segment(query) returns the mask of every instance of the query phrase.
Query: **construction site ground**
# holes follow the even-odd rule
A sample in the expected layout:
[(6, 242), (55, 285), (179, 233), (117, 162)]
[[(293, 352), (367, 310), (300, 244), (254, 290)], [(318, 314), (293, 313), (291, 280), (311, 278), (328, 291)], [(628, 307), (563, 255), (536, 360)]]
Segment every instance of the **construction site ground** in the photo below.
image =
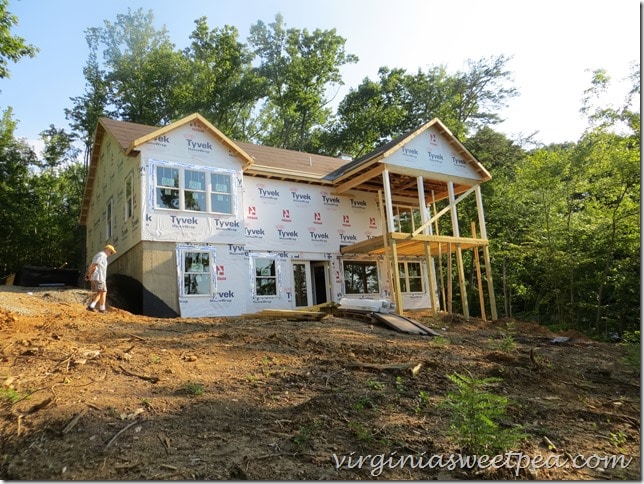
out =
[[(504, 319), (492, 322), (451, 315), (412, 315), (416, 319), (441, 336), (408, 335), (366, 320), (335, 315), (315, 319), (286, 315), (231, 318), (161, 319), (136, 315), (112, 307), (104, 314), (86, 311), (87, 291), (76, 288), (0, 287), (0, 480), (228, 480), (259, 479), (280, 480), (437, 479), (640, 480), (640, 369), (627, 362), (628, 346), (591, 340), (578, 333), (554, 333), (537, 324)], [(487, 391), (508, 399), (507, 414), (498, 428), (520, 426), (527, 436), (504, 461), (462, 461), (469, 456), (449, 429), (454, 422), (444, 400), (458, 389), (448, 376), (456, 374), (478, 379), (495, 378)]]

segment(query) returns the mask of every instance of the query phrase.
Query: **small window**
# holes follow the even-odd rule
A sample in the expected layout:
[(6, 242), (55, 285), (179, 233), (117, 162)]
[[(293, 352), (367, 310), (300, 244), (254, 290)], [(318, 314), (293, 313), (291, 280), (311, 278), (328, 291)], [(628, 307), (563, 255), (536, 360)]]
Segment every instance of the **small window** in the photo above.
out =
[(346, 294), (370, 294), (379, 293), (379, 288), (377, 263), (369, 261), (344, 261), (344, 281)]
[(133, 175), (131, 172), (126, 179), (125, 188), (125, 221), (132, 217), (134, 210), (133, 182)]
[(404, 262), (399, 264), (399, 271), (401, 291), (408, 293), (419, 293), (423, 292), (423, 281), (421, 269), (421, 264), (418, 262)]
[(184, 252), (183, 262), (184, 282), (184, 295), (211, 295), (211, 275), (210, 252)]
[(158, 208), (179, 209), (179, 169), (161, 166), (157, 166), (156, 177), (156, 205)]
[(257, 258), (255, 261), (255, 296), (277, 296), (277, 286), (276, 263), (274, 259), (269, 259)]
[(113, 205), (113, 200), (114, 199), (110, 198), (107, 204), (106, 211), (106, 240), (112, 239), (114, 227), (114, 222), (113, 218), (114, 214)]

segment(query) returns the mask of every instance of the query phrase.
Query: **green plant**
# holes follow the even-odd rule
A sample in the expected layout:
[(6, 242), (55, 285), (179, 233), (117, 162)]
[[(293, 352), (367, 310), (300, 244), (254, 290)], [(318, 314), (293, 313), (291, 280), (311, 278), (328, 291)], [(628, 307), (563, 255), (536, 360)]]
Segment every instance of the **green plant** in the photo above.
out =
[(319, 421), (313, 421), (313, 422), (304, 426), (300, 428), (298, 432), (293, 438), (293, 440), (298, 447), (303, 447), (311, 438), (313, 433), (319, 429), (320, 425)]
[(419, 413), (422, 409), (422, 407), (426, 406), (429, 404), (429, 400), (430, 398), (428, 393), (424, 391), (420, 390), (418, 397), (418, 402), (414, 412)]
[(401, 393), (405, 390), (404, 381), (403, 377), (399, 376), (397, 376), (395, 382), (396, 389), (398, 393)]
[(623, 335), (623, 343), (626, 347), (626, 354), (623, 358), (623, 362), (629, 366), (639, 369), (641, 366), (641, 340), (640, 331), (625, 331)]
[(205, 392), (203, 385), (199, 383), (191, 382), (186, 385), (186, 391), (189, 395), (198, 396), (203, 395)]
[(384, 389), (385, 385), (381, 382), (376, 380), (367, 380), (367, 385), (370, 389), (379, 391)]
[(358, 411), (363, 410), (367, 408), (375, 408), (376, 406), (372, 399), (371, 399), (369, 395), (364, 395), (358, 400), (353, 404), (353, 408)]
[(617, 431), (616, 433), (610, 432), (609, 434), (609, 438), (611, 445), (621, 451), (627, 441), (627, 435), (622, 431)]
[(155, 364), (157, 364), (161, 362), (161, 358), (160, 356), (155, 354), (151, 354), (149, 359), (150, 363)]
[(506, 324), (506, 331), (503, 335), (502, 339), (496, 343), (496, 349), (506, 353), (512, 353), (516, 348), (516, 342), (515, 338), (516, 330), (516, 326), (514, 322), (511, 321)]
[(0, 388), (0, 400), (5, 400), (10, 403), (14, 403), (22, 399), (23, 397), (21, 394), (12, 388)]
[(363, 424), (352, 420), (349, 424), (350, 429), (353, 431), (357, 439), (362, 442), (370, 442), (373, 437), (371, 433), (367, 427)]
[(502, 422), (508, 420), (507, 412), (508, 402), (507, 398), (490, 393), (485, 389), (493, 384), (502, 381), (498, 378), (488, 378), (480, 379), (455, 373), (446, 376), (457, 386), (457, 390), (449, 392), (443, 406), (450, 410), (451, 423), (450, 429), (460, 446), (470, 452), (477, 454), (496, 452), (501, 452), (514, 449), (518, 443), (526, 437), (520, 426), (510, 427), (503, 427)]
[(445, 337), (441, 335), (437, 336), (434, 336), (428, 340), (428, 344), (431, 346), (445, 346), (450, 344), (450, 340)]

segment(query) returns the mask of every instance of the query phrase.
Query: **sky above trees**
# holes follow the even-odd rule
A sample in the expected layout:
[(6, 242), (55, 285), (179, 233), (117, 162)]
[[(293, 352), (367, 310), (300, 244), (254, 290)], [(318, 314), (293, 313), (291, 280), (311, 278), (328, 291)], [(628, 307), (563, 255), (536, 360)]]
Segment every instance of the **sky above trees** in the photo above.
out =
[[(85, 39), (85, 29), (103, 26), (104, 20), (113, 21), (117, 14), (126, 13), (128, 8), (152, 10), (157, 27), (165, 25), (176, 48), (186, 48), (197, 17), (206, 16), (210, 27), (232, 25), (239, 29), (241, 39), (246, 40), (250, 27), (258, 21), (272, 22), (276, 14), (282, 13), (286, 26), (301, 29), (336, 29), (338, 35), (347, 39), (346, 50), (360, 59), (357, 63), (343, 66), (341, 74), (345, 83), (335, 98), (339, 101), (366, 77), (376, 80), (379, 67), (402, 68), (412, 73), (444, 63), (450, 71), (462, 70), (466, 60), (502, 54), (511, 58), (508, 65), (520, 95), (512, 100), (502, 115), (508, 120), (497, 128), (509, 135), (528, 135), (538, 131), (537, 139), (545, 143), (577, 140), (585, 127), (585, 119), (579, 115), (580, 100), (591, 79), (591, 69), (604, 68), (616, 81), (628, 75), (629, 63), (639, 60), (640, 34), (640, 3), (632, 0), (609, 3), (604, 1), (546, 1), (535, 4), (498, 0), (487, 2), (468, 0), (441, 2), (430, 0), (402, 0), (396, 3), (377, 0), (302, 2), (294, 0), (247, 0), (236, 2), (186, 0), (180, 3), (163, 0), (118, 1), (98, 3), (89, 9), (80, 0), (59, 0), (55, 2), (37, 2), (33, 0), (10, 0), (9, 11), (18, 16), (19, 23), (12, 31), (40, 49), (37, 56), (10, 66), (11, 77), (0, 82), (0, 108), (12, 106), (18, 123), (15, 135), (32, 141), (51, 124), (67, 127), (63, 109), (71, 107), (70, 98), (82, 94), (85, 82), (82, 71), (89, 52)], [(615, 90), (621, 96), (624, 88)]]

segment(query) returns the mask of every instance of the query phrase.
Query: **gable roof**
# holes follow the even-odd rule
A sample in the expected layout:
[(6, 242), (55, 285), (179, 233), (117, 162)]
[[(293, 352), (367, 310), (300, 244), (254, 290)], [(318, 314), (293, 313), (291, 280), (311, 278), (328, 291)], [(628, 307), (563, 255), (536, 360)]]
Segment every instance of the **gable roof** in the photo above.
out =
[[(202, 123), (212, 135), (239, 157), (244, 163), (243, 172), (248, 175), (333, 186), (336, 193), (343, 193), (353, 189), (372, 192), (382, 191), (384, 181), (381, 176), (387, 167), (386, 158), (432, 126), (438, 130), (453, 149), (469, 163), (481, 177), (478, 183), (491, 179), (491, 175), (461, 143), (441, 121), (435, 118), (417, 129), (409, 132), (385, 144), (373, 151), (353, 161), (333, 157), (259, 145), (230, 139), (199, 114), (195, 113), (161, 128), (136, 123), (100, 118), (97, 126), (81, 210), (81, 224), (85, 225), (94, 184), (101, 145), (107, 132), (113, 136), (125, 154), (131, 156), (144, 144), (183, 125), (195, 121)], [(447, 176), (434, 174), (426, 170), (418, 169), (411, 173), (390, 173), (391, 192), (398, 198), (412, 201), (417, 198), (416, 177), (422, 174), (426, 198), (438, 200), (447, 197)], [(462, 193), (475, 183), (471, 180), (455, 180), (455, 193)]]

